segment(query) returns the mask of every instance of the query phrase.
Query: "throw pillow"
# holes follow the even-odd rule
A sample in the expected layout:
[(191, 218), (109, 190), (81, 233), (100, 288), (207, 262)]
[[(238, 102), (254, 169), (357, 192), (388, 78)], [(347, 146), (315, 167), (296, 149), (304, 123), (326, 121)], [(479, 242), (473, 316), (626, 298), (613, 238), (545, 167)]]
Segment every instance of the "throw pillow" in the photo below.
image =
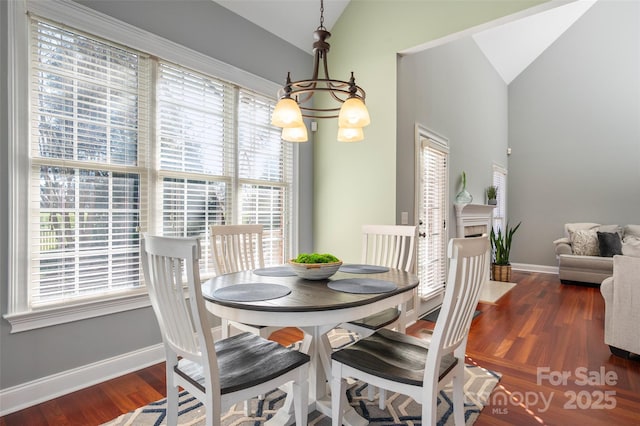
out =
[(566, 232), (570, 240), (573, 242), (575, 233), (581, 230), (597, 230), (600, 224), (596, 223), (566, 223), (565, 228)]
[(601, 225), (596, 231), (603, 232), (611, 233), (615, 232), (619, 234), (620, 238), (622, 238), (623, 230), (622, 226), (616, 225)]
[(624, 235), (625, 237), (630, 236), (640, 239), (640, 225), (630, 225), (632, 224), (625, 226), (624, 231)]
[(576, 255), (595, 256), (599, 256), (599, 246), (597, 232), (594, 228), (594, 230), (577, 230), (573, 235), (572, 248), (573, 246), (573, 253)]
[(629, 256), (640, 257), (640, 238), (632, 236), (626, 236), (623, 241), (622, 246), (622, 255)]
[(612, 257), (615, 255), (622, 255), (622, 243), (619, 234), (616, 232), (599, 232), (598, 230), (597, 235), (599, 244), (599, 248), (600, 256), (605, 257)]

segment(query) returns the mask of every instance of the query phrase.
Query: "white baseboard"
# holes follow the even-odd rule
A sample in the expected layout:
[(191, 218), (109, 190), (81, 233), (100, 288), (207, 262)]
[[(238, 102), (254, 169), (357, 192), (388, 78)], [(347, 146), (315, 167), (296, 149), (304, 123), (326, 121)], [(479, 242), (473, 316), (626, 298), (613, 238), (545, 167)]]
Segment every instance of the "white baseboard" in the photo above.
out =
[(162, 343), (118, 356), (59, 373), (9, 388), (0, 391), (0, 416), (2, 416), (102, 382), (140, 369), (160, 362), (164, 360), (164, 352)]
[[(164, 361), (165, 357), (162, 343), (131, 352), (59, 373), (5, 389), (0, 390), (0, 417), (17, 411), (52, 399), (129, 373)], [(213, 331), (214, 337), (220, 334), (220, 327), (215, 327)]]
[(515, 270), (521, 271), (534, 272), (554, 274), (558, 275), (559, 271), (558, 266), (538, 265), (530, 264), (512, 263), (512, 269)]

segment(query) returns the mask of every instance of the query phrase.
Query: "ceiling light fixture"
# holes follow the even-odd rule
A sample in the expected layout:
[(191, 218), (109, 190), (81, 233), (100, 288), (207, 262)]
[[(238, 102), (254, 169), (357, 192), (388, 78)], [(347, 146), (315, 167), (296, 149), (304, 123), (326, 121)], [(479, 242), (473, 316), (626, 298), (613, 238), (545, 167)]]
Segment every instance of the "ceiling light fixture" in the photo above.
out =
[[(362, 128), (370, 123), (370, 117), (364, 102), (365, 98), (365, 91), (355, 83), (353, 71), (349, 81), (334, 80), (330, 78), (327, 63), (327, 57), (330, 47), (326, 40), (332, 35), (324, 26), (324, 3), (320, 1), (320, 25), (314, 33), (315, 42), (313, 43), (314, 57), (314, 65), (312, 78), (308, 80), (292, 81), (288, 72), (285, 86), (278, 92), (279, 100), (272, 115), (272, 125), (283, 128), (282, 140), (293, 142), (303, 142), (307, 140), (307, 133), (303, 118), (319, 119), (324, 118), (338, 118), (339, 126), (338, 141), (352, 142), (364, 139)], [(334, 101), (338, 102), (340, 106), (325, 108), (316, 108), (305, 106), (316, 92), (327, 92)], [(322, 65), (324, 78), (319, 77)]]

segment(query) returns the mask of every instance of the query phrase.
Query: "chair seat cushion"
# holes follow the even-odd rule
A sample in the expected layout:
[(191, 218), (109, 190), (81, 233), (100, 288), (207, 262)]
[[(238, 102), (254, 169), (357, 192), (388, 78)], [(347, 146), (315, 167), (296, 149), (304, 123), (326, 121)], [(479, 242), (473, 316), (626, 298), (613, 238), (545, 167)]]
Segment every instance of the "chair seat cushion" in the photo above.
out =
[[(414, 337), (386, 329), (381, 329), (370, 336), (362, 339), (351, 345), (332, 354), (332, 359), (341, 363), (358, 369), (372, 375), (416, 386), (422, 386), (424, 377), (424, 371), (428, 350), (428, 343)], [(439, 379), (443, 378), (459, 362), (452, 354), (447, 354), (442, 359), (439, 371)]]
[[(214, 342), (220, 374), (220, 382), (221, 394), (225, 394), (248, 388), (275, 378), (310, 361), (309, 356), (300, 352), (286, 348), (277, 343), (247, 332)], [(175, 372), (196, 385), (204, 392), (205, 391), (203, 371), (201, 365), (186, 359), (181, 359), (174, 368)]]
[(358, 320), (349, 323), (365, 328), (372, 330), (377, 330), (383, 328), (399, 319), (401, 313), (399, 309), (395, 308), (390, 308), (380, 312)]

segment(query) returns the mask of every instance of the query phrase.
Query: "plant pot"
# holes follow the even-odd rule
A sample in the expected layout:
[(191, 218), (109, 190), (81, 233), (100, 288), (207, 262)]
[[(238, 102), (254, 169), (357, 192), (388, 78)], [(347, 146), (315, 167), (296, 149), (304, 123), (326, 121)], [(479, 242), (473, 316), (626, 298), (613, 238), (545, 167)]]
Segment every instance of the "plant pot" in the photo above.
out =
[(511, 282), (511, 273), (512, 269), (511, 265), (505, 265), (491, 264), (491, 270), (492, 280), (496, 281), (507, 282)]
[(489, 199), (488, 201), (488, 205), (497, 205), (497, 199)]

